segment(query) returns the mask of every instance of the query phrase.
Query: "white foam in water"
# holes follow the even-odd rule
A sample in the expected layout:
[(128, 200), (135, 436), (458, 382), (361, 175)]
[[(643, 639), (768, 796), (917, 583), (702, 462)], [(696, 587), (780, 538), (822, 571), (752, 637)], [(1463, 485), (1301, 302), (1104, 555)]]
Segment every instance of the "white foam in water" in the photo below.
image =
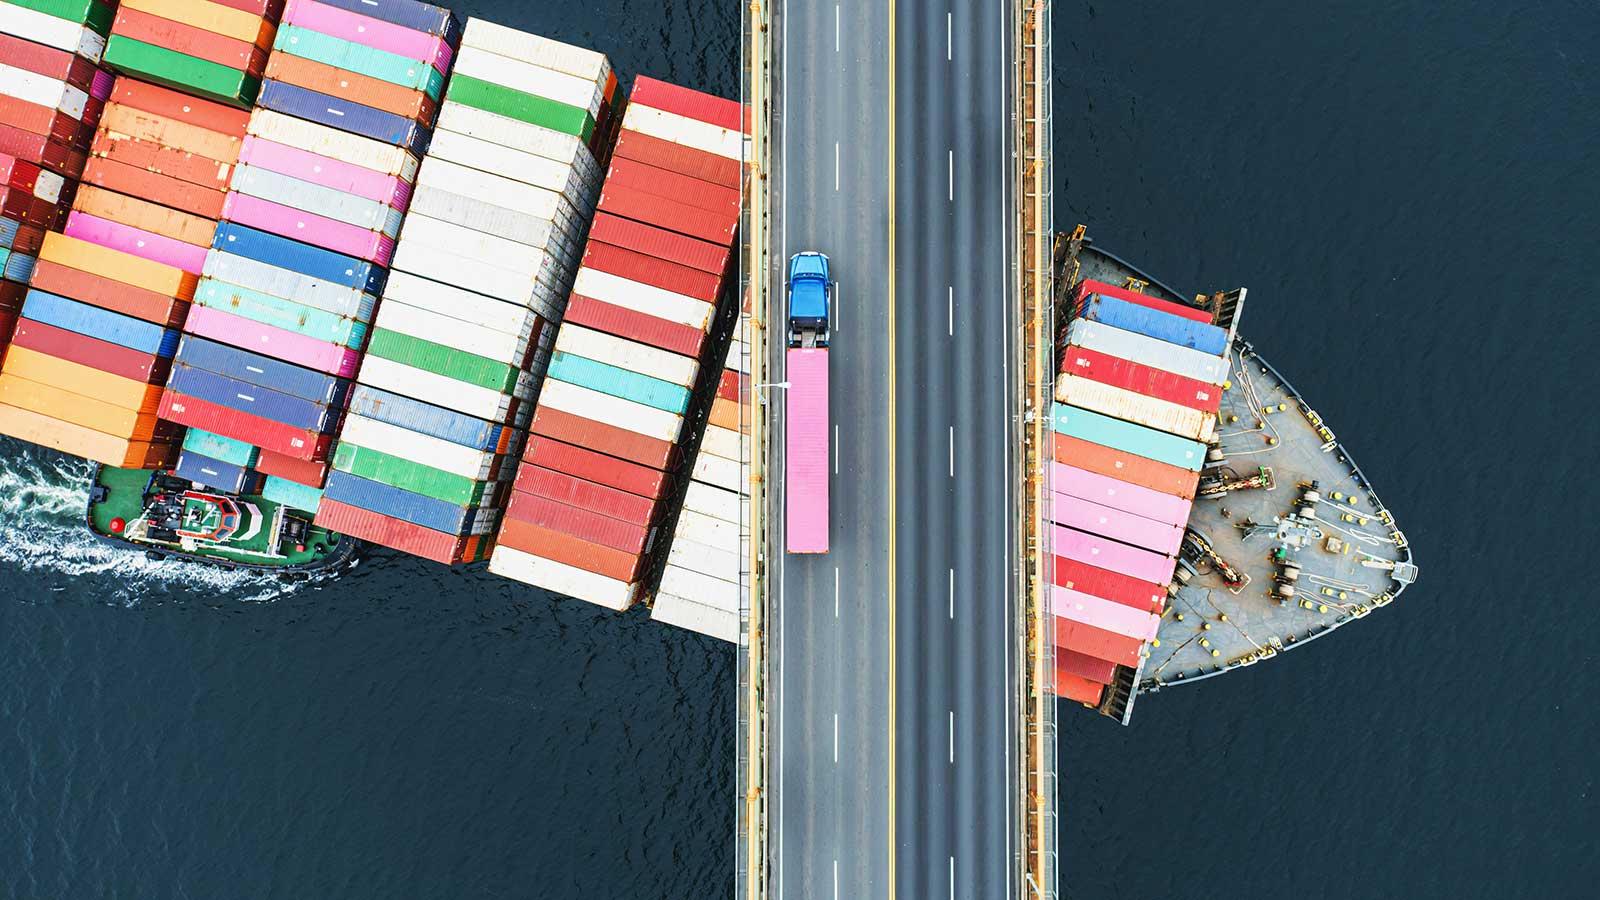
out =
[(243, 602), (269, 601), (293, 592), (303, 583), (286, 583), (269, 574), (240, 570), (231, 570), (170, 559), (153, 561), (139, 551), (121, 549), (96, 539), (83, 523), (93, 465), (83, 460), (52, 453), (9, 439), (0, 438), (0, 566), (33, 572), (55, 572), (80, 578), (114, 577), (115, 586), (103, 594), (104, 600), (133, 606), (152, 591), (191, 588), (211, 596), (233, 598)]

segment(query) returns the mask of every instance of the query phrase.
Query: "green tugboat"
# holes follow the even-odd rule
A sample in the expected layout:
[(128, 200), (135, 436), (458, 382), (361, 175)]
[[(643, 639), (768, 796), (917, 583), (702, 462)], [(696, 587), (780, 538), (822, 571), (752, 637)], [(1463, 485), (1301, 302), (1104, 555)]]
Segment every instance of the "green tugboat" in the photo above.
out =
[(353, 561), (359, 541), (315, 525), (311, 514), (253, 494), (237, 494), (215, 491), (164, 470), (127, 469), (98, 466), (94, 473), (85, 517), (90, 531), (100, 540), (127, 549), (143, 550), (151, 559), (182, 558), (230, 568), (298, 575), (341, 568)]

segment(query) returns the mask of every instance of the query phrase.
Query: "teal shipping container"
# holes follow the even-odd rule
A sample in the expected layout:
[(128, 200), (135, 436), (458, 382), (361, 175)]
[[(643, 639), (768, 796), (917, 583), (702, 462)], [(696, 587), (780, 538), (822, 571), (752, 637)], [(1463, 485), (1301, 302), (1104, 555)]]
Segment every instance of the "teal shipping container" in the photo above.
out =
[(1054, 403), (1053, 408), (1053, 429), (1058, 433), (1193, 471), (1200, 471), (1204, 462), (1205, 446), (1197, 442), (1061, 403)]
[(428, 63), (410, 59), (385, 51), (293, 25), (282, 25), (277, 30), (273, 48), (274, 52), (283, 52), (423, 92), (437, 102), (440, 98), (446, 78), (439, 70)]
[(261, 497), (288, 507), (310, 513), (317, 512), (323, 494), (322, 490), (273, 476), (267, 476), (261, 491)]
[(258, 459), (259, 448), (238, 440), (196, 428), (188, 428), (183, 441), (183, 448), (204, 456), (245, 468), (252, 468)]
[(561, 351), (552, 354), (546, 376), (679, 415), (686, 413), (690, 395), (689, 389), (666, 381)]
[(253, 321), (290, 331), (307, 337), (359, 350), (370, 326), (355, 320), (248, 288), (206, 277), (197, 287), (194, 302), (199, 305), (238, 315)]

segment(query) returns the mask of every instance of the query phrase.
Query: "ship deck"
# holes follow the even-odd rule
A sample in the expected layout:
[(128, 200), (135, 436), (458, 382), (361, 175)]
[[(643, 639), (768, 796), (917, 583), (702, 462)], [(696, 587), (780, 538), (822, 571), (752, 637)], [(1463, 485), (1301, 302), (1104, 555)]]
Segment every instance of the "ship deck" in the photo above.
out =
[[(1200, 489), (1223, 479), (1246, 480), (1269, 468), (1272, 488), (1244, 487), (1213, 497), (1197, 496), (1187, 528), (1203, 537), (1219, 557), (1249, 580), (1241, 587), (1229, 587), (1214, 564), (1191, 553), (1196, 575), (1171, 600), (1137, 680), (1141, 694), (1250, 666), (1322, 636), (1389, 603), (1416, 577), (1407, 541), (1361, 471), (1307, 401), (1241, 337), (1232, 347), (1230, 382), (1223, 395), (1218, 432), (1225, 461), (1208, 464)], [(1150, 283), (1145, 292), (1184, 302), (1192, 302), (1111, 255), (1087, 246), (1078, 255), (1081, 276), (1123, 285), (1131, 278)], [(1300, 570), (1292, 599), (1285, 601), (1273, 594), (1282, 570), (1273, 553), (1281, 547)], [(1298, 511), (1302, 486), (1313, 483), (1321, 496), (1313, 521), (1284, 520)]]

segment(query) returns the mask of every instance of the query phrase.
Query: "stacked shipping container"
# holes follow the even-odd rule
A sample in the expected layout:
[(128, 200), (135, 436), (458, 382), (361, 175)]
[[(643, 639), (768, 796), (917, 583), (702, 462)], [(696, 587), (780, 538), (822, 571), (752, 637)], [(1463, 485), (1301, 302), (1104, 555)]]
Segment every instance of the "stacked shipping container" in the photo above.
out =
[[(437, 112), (437, 129), (420, 173), (337, 451), (317, 523), (446, 564), (482, 559), (493, 544), (538, 385), (546, 367), (601, 181), (596, 151), (605, 147), (617, 83), (604, 55), (472, 18), (464, 28), (454, 73)], [(526, 530), (525, 502), (514, 503), (506, 529), (514, 542)]]
[(1145, 642), (1155, 638), (1208, 443), (1213, 440), (1223, 383), (1228, 369), (1226, 331), (1211, 324), (1209, 313), (1090, 280), (1079, 285), (1055, 387), (1053, 493), (1049, 507), (1054, 559), (1052, 598), (1056, 641), (1057, 695), (1096, 706), (1119, 666), (1138, 669)]
[(127, 73), (195, 95), (246, 108), (255, 100), (280, 13), (285, 3), (279, 0), (120, 0), (105, 48), (105, 64)]
[[(738, 224), (742, 122), (739, 104), (647, 78), (637, 78), (549, 366), (490, 571), (618, 610), (631, 606), (637, 598), (685, 443), (691, 443), (696, 406), (716, 385), (720, 369), (712, 334), (727, 287), (731, 253)], [(702, 524), (707, 545), (726, 546), (727, 501), (716, 499), (714, 484), (690, 485), (695, 509), (684, 509), (689, 522)], [(717, 438), (719, 452), (729, 452), (724, 437)], [(718, 454), (700, 454), (710, 467)], [(737, 494), (730, 505), (737, 523)]]
[(358, 0), (288, 0), (243, 149), (220, 212), (225, 219), (208, 256), (163, 405), (164, 416), (259, 449), (237, 453), (233, 468), (214, 467), (229, 489), (241, 465), (264, 474), (263, 495), (296, 508), (315, 512), (327, 480), (331, 449), (360, 359), (436, 107), (427, 85), (443, 84), (459, 29), (452, 13), (439, 7), (403, 0), (375, 3)]

